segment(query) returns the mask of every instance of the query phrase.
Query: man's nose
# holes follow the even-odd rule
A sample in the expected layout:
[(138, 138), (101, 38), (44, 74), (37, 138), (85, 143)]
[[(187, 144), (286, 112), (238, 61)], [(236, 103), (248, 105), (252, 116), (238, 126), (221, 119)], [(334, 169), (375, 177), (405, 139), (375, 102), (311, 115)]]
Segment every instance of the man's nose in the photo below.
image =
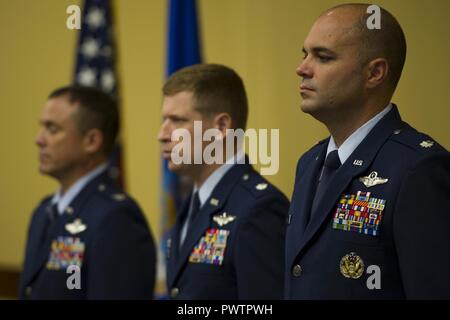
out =
[(42, 129), (40, 129), (36, 137), (35, 138), (35, 144), (40, 147), (43, 147), (45, 144), (45, 137), (44, 130)]
[(159, 142), (166, 142), (170, 141), (171, 137), (170, 126), (167, 120), (165, 120), (161, 125), (157, 138)]
[(296, 69), (296, 74), (301, 77), (306, 78), (311, 78), (312, 74), (311, 66), (309, 64), (308, 58), (305, 58), (299, 65)]

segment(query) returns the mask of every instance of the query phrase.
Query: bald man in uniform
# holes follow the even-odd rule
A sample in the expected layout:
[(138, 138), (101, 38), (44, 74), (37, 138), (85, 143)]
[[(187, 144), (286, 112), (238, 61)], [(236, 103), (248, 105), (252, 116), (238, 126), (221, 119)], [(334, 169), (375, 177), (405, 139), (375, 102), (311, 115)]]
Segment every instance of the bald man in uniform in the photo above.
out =
[(367, 25), (367, 4), (346, 4), (329, 9), (316, 20), (304, 42), (304, 58), (296, 71), (301, 80), (300, 91), (302, 97), (301, 110), (326, 125), (331, 135), (313, 147), (300, 158), (297, 167), (295, 186), (289, 213), (286, 242), (285, 299), (419, 299), (450, 298), (450, 253), (448, 249), (450, 242), (450, 157), (448, 151), (427, 135), (419, 132), (401, 119), (398, 109), (391, 99), (401, 75), (406, 55), (406, 40), (401, 27), (395, 18), (384, 9), (380, 8), (381, 29), (370, 29)]

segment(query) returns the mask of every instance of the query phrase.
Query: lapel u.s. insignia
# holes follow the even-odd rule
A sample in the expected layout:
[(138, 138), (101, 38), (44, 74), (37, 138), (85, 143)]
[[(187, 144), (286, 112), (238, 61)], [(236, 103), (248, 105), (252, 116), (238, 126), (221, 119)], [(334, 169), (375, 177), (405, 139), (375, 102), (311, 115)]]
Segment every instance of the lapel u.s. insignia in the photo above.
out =
[(82, 223), (81, 219), (76, 219), (71, 223), (69, 223), (65, 225), (65, 229), (70, 233), (73, 234), (77, 234), (82, 232), (86, 230), (87, 226), (86, 225)]
[(215, 198), (211, 198), (210, 203), (210, 204), (214, 206), (218, 206), (219, 204), (219, 200)]
[(388, 181), (388, 179), (386, 178), (382, 178), (378, 177), (378, 173), (376, 171), (372, 171), (368, 176), (364, 176), (359, 178), (359, 181), (363, 183), (367, 188), (381, 184), (387, 183)]
[(340, 264), (340, 271), (341, 273), (345, 278), (356, 279), (360, 278), (364, 271), (364, 263), (362, 259), (357, 255), (353, 252), (347, 254), (341, 259)]
[(225, 212), (222, 213), (213, 217), (213, 221), (217, 223), (219, 226), (223, 226), (235, 220), (236, 218), (236, 216), (230, 215)]

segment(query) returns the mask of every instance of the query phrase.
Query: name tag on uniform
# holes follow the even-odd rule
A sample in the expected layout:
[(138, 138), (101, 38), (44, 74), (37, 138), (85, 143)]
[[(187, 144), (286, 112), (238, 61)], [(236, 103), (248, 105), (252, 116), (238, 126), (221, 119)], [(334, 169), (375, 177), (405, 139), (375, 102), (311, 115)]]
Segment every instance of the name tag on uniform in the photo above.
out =
[(356, 195), (352, 194), (344, 194), (339, 201), (333, 219), (333, 229), (348, 231), (375, 236), (379, 235), (379, 224), (380, 224), (385, 206), (386, 200), (371, 197), (371, 192), (366, 192), (358, 191)]
[(70, 265), (76, 265), (80, 267), (82, 266), (83, 262), (85, 248), (85, 244), (77, 237), (73, 237), (61, 236), (53, 240), (51, 244), (51, 249), (48, 261), (45, 267), (50, 270), (65, 270)]
[(224, 260), (224, 255), (227, 243), (227, 239), (230, 232), (229, 230), (226, 230), (214, 228), (211, 228), (206, 231), (205, 235), (201, 238), (197, 245), (193, 249), (189, 258), (189, 262), (194, 263), (203, 263), (217, 265), (221, 266)]

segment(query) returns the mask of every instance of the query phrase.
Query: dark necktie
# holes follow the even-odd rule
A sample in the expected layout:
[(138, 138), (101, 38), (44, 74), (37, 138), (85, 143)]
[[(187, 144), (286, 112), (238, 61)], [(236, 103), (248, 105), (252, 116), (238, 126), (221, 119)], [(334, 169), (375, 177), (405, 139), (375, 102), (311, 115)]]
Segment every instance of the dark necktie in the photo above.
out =
[(45, 210), (46, 217), (41, 238), (41, 245), (44, 245), (48, 241), (51, 236), (52, 230), (58, 217), (58, 203), (54, 203), (56, 204), (48, 205)]
[(200, 210), (200, 200), (198, 195), (198, 191), (193, 194), (191, 199), (190, 200), (190, 206), (185, 222), (183, 226), (181, 235), (180, 236), (180, 248), (181, 248), (184, 242), (184, 241), (188, 234), (192, 229), (193, 223), (198, 214)]
[(200, 207), (200, 201), (198, 193), (198, 191), (194, 193), (192, 203), (188, 216), (188, 233), (194, 221), (198, 214)]
[(49, 231), (54, 224), (57, 219), (59, 215), (58, 210), (58, 203), (55, 203), (53, 204), (47, 208), (47, 232)]
[(338, 150), (334, 150), (328, 154), (324, 163), (321, 177), (320, 177), (314, 198), (311, 211), (311, 218), (316, 210), (321, 200), (323, 200), (324, 194), (330, 181), (333, 177), (338, 169), (341, 165), (340, 158), (339, 160)]
[(48, 209), (47, 213), (49, 221), (52, 222), (57, 218), (58, 212), (58, 203), (55, 203), (48, 207)]

